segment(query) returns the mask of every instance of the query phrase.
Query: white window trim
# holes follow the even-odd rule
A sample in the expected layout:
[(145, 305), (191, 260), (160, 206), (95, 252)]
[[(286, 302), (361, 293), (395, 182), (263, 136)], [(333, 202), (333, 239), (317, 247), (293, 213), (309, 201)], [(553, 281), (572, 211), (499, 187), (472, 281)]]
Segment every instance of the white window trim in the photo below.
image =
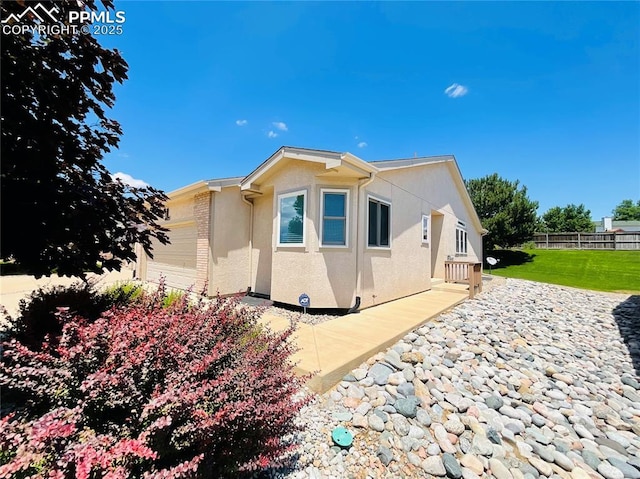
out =
[[(367, 214), (365, 228), (366, 228), (365, 241), (366, 248), (370, 250), (384, 250), (386, 251), (391, 249), (392, 245), (393, 228), (392, 227), (392, 214), (393, 216), (392, 207), (392, 203), (388, 200), (378, 197), (374, 195), (369, 194), (367, 195), (366, 210)], [(370, 246), (368, 242), (369, 240), (369, 204), (370, 200), (371, 200), (388, 205), (389, 209), (389, 246)]]
[[(468, 256), (468, 234), (466, 224), (458, 219), (456, 226), (456, 234), (455, 257), (464, 257)], [(458, 251), (458, 231), (462, 232), (465, 240), (463, 245), (461, 241), (461, 246), (463, 246), (462, 251)]]
[[(422, 244), (424, 244), (428, 245), (430, 241), (430, 235), (431, 219), (430, 215), (426, 214), (422, 214), (421, 225), (421, 240)], [(425, 227), (424, 222), (425, 224), (425, 218), (427, 221), (427, 237), (425, 240), (424, 235)]]
[[(320, 193), (319, 242), (321, 248), (330, 248), (345, 249), (349, 247), (350, 219), (350, 189), (325, 188), (321, 188)], [(345, 194), (345, 244), (343, 245), (324, 244), (323, 241), (324, 207), (324, 193), (332, 193)]]
[[(299, 190), (280, 194), (277, 195), (277, 228), (276, 232), (277, 238), (277, 247), (288, 248), (306, 248), (307, 222), (307, 209), (308, 205), (307, 200), (307, 189), (303, 190)], [(294, 197), (302, 194), (304, 198), (303, 223), (303, 238), (301, 243), (280, 243), (281, 218), (281, 200), (290, 197)]]

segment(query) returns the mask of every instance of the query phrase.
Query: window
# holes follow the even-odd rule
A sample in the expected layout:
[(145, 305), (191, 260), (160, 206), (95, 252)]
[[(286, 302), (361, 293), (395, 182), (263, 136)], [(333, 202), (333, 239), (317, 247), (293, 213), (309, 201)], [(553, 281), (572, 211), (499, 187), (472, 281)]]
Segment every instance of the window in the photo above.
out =
[(429, 243), (429, 224), (430, 216), (428, 215), (422, 215), (422, 243)]
[(468, 251), (467, 247), (467, 243), (468, 237), (465, 223), (458, 221), (456, 228), (456, 255), (461, 256), (466, 256)]
[(368, 207), (368, 246), (373, 247), (390, 247), (390, 204), (373, 198), (369, 198)]
[(278, 246), (303, 246), (305, 238), (304, 226), (306, 202), (306, 191), (295, 192), (284, 194), (278, 196)]
[(321, 246), (337, 247), (342, 246), (347, 246), (348, 228), (347, 214), (348, 210), (348, 190), (327, 190), (323, 189), (321, 192), (321, 205), (322, 209), (321, 216), (322, 220), (321, 225)]

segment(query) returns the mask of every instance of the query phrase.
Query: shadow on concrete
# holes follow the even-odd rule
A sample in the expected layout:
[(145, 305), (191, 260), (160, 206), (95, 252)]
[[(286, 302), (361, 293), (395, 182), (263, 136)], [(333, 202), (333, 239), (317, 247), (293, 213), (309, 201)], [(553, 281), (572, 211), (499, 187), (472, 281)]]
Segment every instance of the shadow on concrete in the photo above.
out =
[(613, 309), (613, 314), (622, 338), (626, 345), (632, 360), (636, 375), (640, 377), (640, 295), (633, 295)]

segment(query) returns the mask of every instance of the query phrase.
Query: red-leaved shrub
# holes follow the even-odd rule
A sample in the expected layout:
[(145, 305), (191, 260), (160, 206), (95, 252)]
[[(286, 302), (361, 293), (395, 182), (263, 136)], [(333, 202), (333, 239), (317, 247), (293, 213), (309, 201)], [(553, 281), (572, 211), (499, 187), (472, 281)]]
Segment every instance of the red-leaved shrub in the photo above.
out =
[(295, 377), (290, 359), (293, 348), (289, 340), (292, 330), (275, 333), (259, 327), (255, 311), (241, 307), (235, 299), (204, 301), (189, 305), (186, 297), (168, 308), (162, 308), (163, 290), (130, 304), (113, 308), (101, 318), (90, 323), (79, 317), (66, 319), (58, 341), (33, 351), (14, 339), (5, 343), (0, 372), (3, 408), (12, 403), (14, 409), (0, 420), (0, 477), (109, 478), (142, 477), (236, 477), (273, 464), (295, 446), (286, 436), (296, 431), (293, 419), (307, 401), (299, 394), (304, 378)]

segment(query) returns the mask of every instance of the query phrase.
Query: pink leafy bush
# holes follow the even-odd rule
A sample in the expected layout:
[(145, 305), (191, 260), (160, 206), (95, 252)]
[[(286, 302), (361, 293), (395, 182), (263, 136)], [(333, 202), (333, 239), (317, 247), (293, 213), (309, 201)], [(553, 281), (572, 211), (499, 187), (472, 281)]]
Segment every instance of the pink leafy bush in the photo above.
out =
[(4, 410), (0, 425), (0, 477), (109, 478), (142, 477), (237, 477), (274, 464), (295, 446), (286, 437), (295, 431), (294, 418), (306, 401), (298, 393), (305, 378), (296, 378), (289, 358), (294, 349), (289, 340), (292, 330), (275, 333), (258, 326), (256, 312), (240, 307), (236, 299), (189, 304), (186, 297), (168, 308), (162, 307), (164, 291), (137, 299), (133, 304), (115, 307), (93, 322), (77, 317), (65, 319), (59, 340), (34, 350), (14, 339), (5, 343), (0, 371), (3, 405), (12, 404), (11, 411)]

